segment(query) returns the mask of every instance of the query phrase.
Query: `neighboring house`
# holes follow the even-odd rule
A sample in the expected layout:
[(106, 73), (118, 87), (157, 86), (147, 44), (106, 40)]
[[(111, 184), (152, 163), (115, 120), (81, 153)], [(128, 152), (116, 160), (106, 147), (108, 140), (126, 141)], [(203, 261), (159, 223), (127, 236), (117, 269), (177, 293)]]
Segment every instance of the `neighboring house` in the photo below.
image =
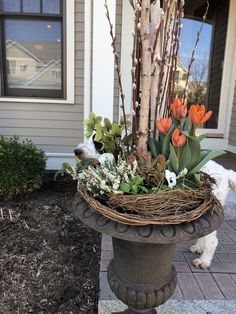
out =
[[(58, 169), (63, 161), (73, 161), (73, 149), (84, 137), (84, 130), (83, 121), (91, 111), (118, 121), (119, 114), (119, 103), (118, 84), (114, 69), (114, 61), (111, 48), (109, 30), (105, 16), (103, 0), (38, 0), (18, 1), (0, 0), (0, 20), (2, 27), (0, 55), (1, 74), (0, 79), (0, 135), (9, 136), (16, 135), (29, 138), (39, 147), (43, 149), (48, 157), (48, 169)], [(208, 44), (210, 48), (207, 91), (208, 107), (214, 110), (214, 116), (212, 122), (208, 124), (206, 130), (208, 137), (204, 144), (206, 148), (226, 149), (236, 153), (236, 91), (235, 87), (236, 75), (236, 0), (210, 0), (210, 6), (208, 22), (212, 27), (212, 37)], [(130, 77), (132, 41), (131, 33), (133, 25), (132, 11), (128, 0), (109, 0), (108, 3), (117, 38), (117, 46), (121, 56), (121, 68), (127, 113), (130, 113), (131, 89), (131, 77)], [(185, 17), (190, 20), (197, 21), (203, 14), (206, 0), (186, 0)], [(178, 62), (178, 81), (177, 86), (182, 92), (187, 71), (186, 65)]]
[(177, 63), (177, 65), (175, 75), (175, 81), (174, 96), (179, 98), (183, 97), (183, 93), (185, 88), (187, 76), (188, 71), (186, 67), (182, 64), (180, 60), (178, 58)]

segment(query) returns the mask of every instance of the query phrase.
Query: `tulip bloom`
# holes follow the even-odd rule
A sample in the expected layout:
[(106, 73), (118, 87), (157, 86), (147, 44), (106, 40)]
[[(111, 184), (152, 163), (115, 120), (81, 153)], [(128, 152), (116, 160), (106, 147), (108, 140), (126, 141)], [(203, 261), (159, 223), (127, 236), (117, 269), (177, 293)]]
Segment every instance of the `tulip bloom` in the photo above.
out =
[(186, 137), (183, 133), (182, 135), (181, 132), (178, 128), (176, 128), (173, 133), (172, 136), (172, 142), (174, 146), (179, 147), (184, 146), (184, 145), (186, 142)]
[(165, 135), (166, 135), (168, 131), (171, 127), (172, 123), (172, 121), (171, 117), (167, 118), (161, 118), (161, 119), (156, 121), (156, 125), (159, 131), (163, 133)]
[(189, 118), (191, 122), (195, 125), (200, 125), (207, 121), (211, 116), (212, 115), (212, 111), (208, 111), (205, 115), (205, 105), (201, 105), (197, 106), (192, 104), (189, 110)]
[(180, 99), (174, 98), (173, 103), (171, 105), (171, 111), (177, 120), (179, 120), (186, 117), (187, 111), (187, 104), (185, 100), (184, 102)]

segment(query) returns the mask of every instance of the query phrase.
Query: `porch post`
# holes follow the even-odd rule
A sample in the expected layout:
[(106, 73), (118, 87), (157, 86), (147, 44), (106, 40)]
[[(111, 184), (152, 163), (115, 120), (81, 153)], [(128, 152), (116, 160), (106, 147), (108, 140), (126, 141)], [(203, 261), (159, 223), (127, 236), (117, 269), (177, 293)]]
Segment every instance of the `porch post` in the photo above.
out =
[[(93, 0), (93, 27), (92, 58), (92, 111), (97, 115), (109, 118), (112, 122), (113, 118), (113, 107), (114, 85), (114, 58), (111, 45), (110, 31), (108, 23), (105, 14), (104, 1), (98, 0)], [(111, 20), (113, 25), (113, 31), (115, 32), (116, 1), (116, 0), (107, 0), (110, 13)]]

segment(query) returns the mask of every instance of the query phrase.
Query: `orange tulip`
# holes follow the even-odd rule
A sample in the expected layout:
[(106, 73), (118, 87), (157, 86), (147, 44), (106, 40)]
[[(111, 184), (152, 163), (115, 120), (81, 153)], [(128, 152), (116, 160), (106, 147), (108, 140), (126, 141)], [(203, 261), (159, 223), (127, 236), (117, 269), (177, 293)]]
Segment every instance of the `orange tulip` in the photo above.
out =
[(172, 124), (172, 120), (170, 116), (169, 118), (161, 118), (161, 119), (156, 121), (156, 125), (159, 131), (163, 133), (165, 135), (166, 135)]
[(181, 132), (178, 128), (176, 128), (173, 133), (172, 136), (172, 141), (173, 145), (179, 147), (183, 146), (186, 142), (186, 137), (183, 133), (182, 135)]
[(212, 111), (208, 111), (205, 115), (205, 105), (191, 105), (190, 109), (189, 110), (189, 118), (191, 122), (195, 125), (199, 125), (205, 122), (211, 117), (212, 113)]
[(185, 117), (186, 117), (187, 111), (187, 104), (185, 100), (184, 102), (180, 99), (174, 98), (173, 103), (171, 105), (171, 110), (176, 119), (179, 120)]

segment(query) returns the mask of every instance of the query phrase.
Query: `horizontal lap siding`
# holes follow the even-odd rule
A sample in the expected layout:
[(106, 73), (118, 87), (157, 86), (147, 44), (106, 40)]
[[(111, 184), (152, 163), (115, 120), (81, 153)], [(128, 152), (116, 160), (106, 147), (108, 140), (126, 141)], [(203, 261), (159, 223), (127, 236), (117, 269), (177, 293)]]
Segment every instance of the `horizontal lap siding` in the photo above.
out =
[[(117, 51), (120, 56), (121, 52), (121, 39), (122, 19), (122, 0), (117, 0), (116, 5), (116, 24), (115, 28), (116, 32), (116, 43)], [(119, 117), (119, 89), (118, 78), (116, 73), (115, 71), (114, 86), (114, 105), (113, 110), (114, 108), (113, 115), (113, 120), (117, 122)]]
[(231, 121), (229, 135), (229, 144), (235, 146), (236, 146), (236, 83), (235, 86), (234, 94), (233, 105), (231, 118)]
[(18, 135), (18, 136), (30, 138), (35, 144), (46, 152), (55, 153), (72, 153), (76, 144), (83, 139), (83, 112), (84, 92), (83, 88), (84, 84), (84, 0), (75, 0), (75, 104), (61, 104), (39, 103), (16, 103), (0, 102), (0, 135), (9, 136)]

